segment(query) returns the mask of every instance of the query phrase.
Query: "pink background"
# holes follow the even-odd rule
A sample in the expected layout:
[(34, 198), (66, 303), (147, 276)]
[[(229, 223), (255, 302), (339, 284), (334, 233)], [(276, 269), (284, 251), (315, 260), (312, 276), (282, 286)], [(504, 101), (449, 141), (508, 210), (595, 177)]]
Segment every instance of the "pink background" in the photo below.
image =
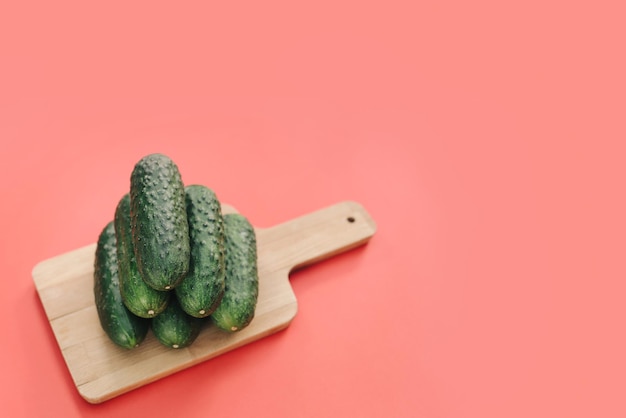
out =
[[(253, 417), (626, 417), (626, 224), (625, 169), (626, 111), (625, 11), (620, 1), (575, 1), (301, 2), (268, 0), (260, 2), (87, 2), (4, 1), (0, 8), (0, 234), (3, 290), (0, 294), (1, 353), (0, 360), (3, 417), (109, 417), (116, 416)], [(361, 202), (379, 225), (370, 245), (297, 272), (291, 280), (300, 304), (298, 316), (285, 331), (100, 405), (87, 405), (74, 388), (32, 282), (31, 269), (38, 262), (93, 242), (128, 186), (133, 163), (149, 152), (165, 152), (178, 163), (185, 181), (205, 183), (259, 226), (269, 226), (346, 199)]]

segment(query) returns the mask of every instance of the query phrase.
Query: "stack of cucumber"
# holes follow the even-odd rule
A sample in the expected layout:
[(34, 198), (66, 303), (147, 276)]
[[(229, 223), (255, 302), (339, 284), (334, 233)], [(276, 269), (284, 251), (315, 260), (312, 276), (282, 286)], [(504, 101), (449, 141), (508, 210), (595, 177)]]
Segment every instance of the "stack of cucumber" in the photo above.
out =
[(236, 332), (246, 327), (254, 317), (258, 295), (257, 253), (255, 232), (248, 220), (240, 214), (222, 214), (220, 202), (212, 190), (202, 185), (184, 185), (178, 167), (169, 157), (161, 154), (150, 154), (138, 161), (131, 174), (130, 192), (122, 197), (116, 208), (114, 220), (108, 223), (99, 236), (96, 250), (94, 268), (94, 286), (95, 302), (101, 326), (112, 341), (122, 347), (131, 349), (138, 346), (145, 338), (150, 327), (160, 343), (172, 348), (182, 348), (190, 345), (198, 336), (203, 322), (209, 321), (225, 332)]

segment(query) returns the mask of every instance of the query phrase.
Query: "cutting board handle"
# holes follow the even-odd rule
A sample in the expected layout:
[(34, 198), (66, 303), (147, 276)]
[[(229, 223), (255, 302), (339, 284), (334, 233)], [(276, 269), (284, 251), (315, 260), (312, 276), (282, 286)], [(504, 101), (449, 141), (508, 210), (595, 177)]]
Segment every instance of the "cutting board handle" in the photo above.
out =
[(344, 201), (272, 227), (259, 230), (258, 235), (263, 241), (263, 253), (258, 256), (277, 269), (290, 271), (312, 264), (365, 243), (376, 233), (376, 224), (360, 203), (352, 201)]

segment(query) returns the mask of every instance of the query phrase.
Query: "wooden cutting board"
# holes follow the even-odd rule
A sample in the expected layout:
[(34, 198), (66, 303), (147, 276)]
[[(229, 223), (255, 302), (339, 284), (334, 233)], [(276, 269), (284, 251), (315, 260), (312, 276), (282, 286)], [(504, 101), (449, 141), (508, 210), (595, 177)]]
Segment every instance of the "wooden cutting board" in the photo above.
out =
[[(248, 327), (236, 333), (228, 334), (207, 323), (194, 343), (184, 349), (173, 349), (162, 346), (150, 332), (140, 347), (133, 350), (125, 350), (112, 343), (101, 328), (94, 303), (93, 284), (93, 268), (96, 243), (41, 262), (35, 266), (32, 273), (35, 285), (58, 344), (74, 382), (81, 396), (91, 403), (100, 403), (164, 377), (286, 328), (297, 314), (297, 301), (289, 282), (289, 273), (296, 268), (305, 266), (366, 243), (376, 230), (374, 221), (359, 203), (346, 201), (269, 228), (256, 228), (258, 251), (259, 297), (254, 320)], [(223, 213), (235, 212), (234, 208), (223, 204)]]

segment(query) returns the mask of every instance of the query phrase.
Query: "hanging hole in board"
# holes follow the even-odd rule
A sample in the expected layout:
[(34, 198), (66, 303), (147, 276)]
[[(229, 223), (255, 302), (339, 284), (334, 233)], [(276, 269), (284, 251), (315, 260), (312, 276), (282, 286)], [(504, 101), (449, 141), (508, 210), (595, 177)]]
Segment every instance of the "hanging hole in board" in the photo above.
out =
[(355, 222), (355, 218), (351, 216), (349, 217), (347, 217), (347, 221), (350, 223), (354, 223)]

